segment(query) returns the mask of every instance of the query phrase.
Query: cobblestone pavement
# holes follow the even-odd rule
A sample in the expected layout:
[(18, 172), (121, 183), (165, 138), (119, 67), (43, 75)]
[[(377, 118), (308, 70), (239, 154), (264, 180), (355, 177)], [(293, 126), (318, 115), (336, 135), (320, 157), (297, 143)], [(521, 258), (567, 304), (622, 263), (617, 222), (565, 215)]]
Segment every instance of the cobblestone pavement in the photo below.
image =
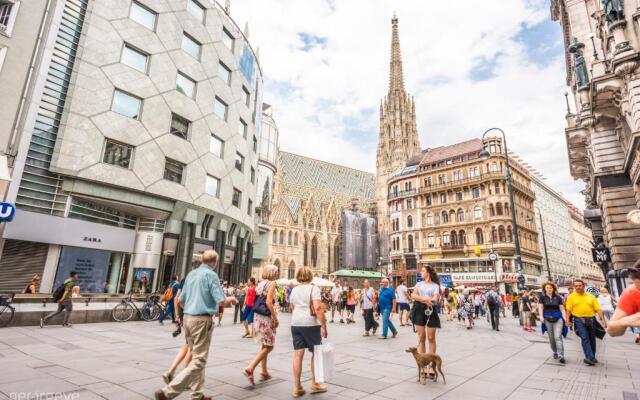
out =
[[(362, 320), (353, 325), (329, 324), (329, 339), (337, 348), (336, 360), (337, 374), (328, 386), (328, 393), (305, 398), (364, 399), (538, 399), (638, 399), (640, 392), (640, 346), (633, 343), (631, 335), (598, 341), (598, 366), (590, 367), (583, 364), (578, 338), (572, 332), (566, 342), (568, 363), (563, 366), (552, 360), (546, 338), (537, 333), (523, 333), (513, 318), (504, 319), (501, 332), (493, 332), (486, 321), (479, 321), (475, 329), (468, 331), (456, 322), (444, 322), (438, 334), (438, 352), (444, 359), (443, 367), (447, 382), (418, 384), (414, 359), (403, 350), (416, 342), (411, 327), (401, 328), (398, 338), (383, 341), (373, 337), (361, 338)], [(153, 398), (154, 391), (163, 386), (160, 375), (170, 364), (184, 339), (171, 337), (172, 326), (148, 322), (78, 324), (69, 329), (58, 326), (7, 328), (0, 330), (0, 399), (69, 399), (86, 400), (99, 399), (132, 400)], [(289, 315), (283, 315), (276, 347), (269, 360), (273, 381), (250, 388), (240, 371), (259, 348), (251, 339), (241, 339), (242, 328), (233, 325), (228, 311), (221, 327), (215, 329), (206, 376), (205, 392), (217, 399), (290, 399), (292, 388), (291, 365), (292, 348), (289, 330)], [(307, 354), (304, 376), (309, 375)]]

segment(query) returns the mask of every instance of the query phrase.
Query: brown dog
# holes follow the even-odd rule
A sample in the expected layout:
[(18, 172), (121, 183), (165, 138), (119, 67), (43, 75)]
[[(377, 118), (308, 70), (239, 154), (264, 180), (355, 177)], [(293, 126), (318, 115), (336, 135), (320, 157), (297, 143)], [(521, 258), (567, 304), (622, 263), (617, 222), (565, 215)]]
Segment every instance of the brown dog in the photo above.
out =
[(405, 352), (412, 353), (416, 361), (419, 370), (418, 377), (418, 382), (422, 382), (422, 377), (424, 376), (424, 384), (426, 384), (427, 368), (430, 367), (434, 374), (433, 382), (437, 382), (438, 376), (438, 370), (441, 376), (442, 374), (443, 383), (446, 383), (446, 380), (441, 368), (442, 360), (440, 356), (434, 353), (418, 353), (417, 347), (411, 347), (405, 350), (407, 351)]

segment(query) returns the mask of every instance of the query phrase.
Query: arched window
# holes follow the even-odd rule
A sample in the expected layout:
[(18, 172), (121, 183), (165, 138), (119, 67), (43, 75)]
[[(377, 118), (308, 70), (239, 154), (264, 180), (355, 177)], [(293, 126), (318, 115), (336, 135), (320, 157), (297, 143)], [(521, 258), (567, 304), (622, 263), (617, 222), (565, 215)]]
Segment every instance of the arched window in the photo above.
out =
[(281, 264), (279, 259), (276, 259), (274, 263), (274, 266), (276, 266), (278, 270), (278, 275), (280, 274), (280, 270)]
[(442, 223), (447, 223), (449, 222), (448, 213), (446, 211), (442, 211), (441, 215), (442, 221)]
[(427, 215), (427, 225), (433, 225), (433, 216), (431, 212), (430, 211)]
[(456, 232), (457, 231), (451, 231), (450, 236), (451, 245), (452, 247), (458, 245), (458, 236)]
[(445, 246), (449, 246), (450, 244), (450, 236), (448, 232), (444, 232), (442, 236), (442, 245)]
[(410, 215), (408, 216), (407, 217), (407, 227), (410, 228), (413, 226), (413, 219), (411, 215)]
[(428, 247), (431, 248), (435, 247), (435, 235), (432, 233), (431, 232), (428, 236)]
[(498, 236), (497, 229), (494, 227), (492, 227), (491, 230), (491, 238), (493, 243), (497, 243), (498, 241)]
[(413, 235), (408, 235), (407, 241), (408, 243), (408, 248), (409, 252), (412, 252), (414, 249), (414, 242)]
[(466, 234), (464, 230), (460, 230), (458, 233), (458, 242), (461, 246), (466, 245)]
[(285, 234), (284, 231), (280, 231), (279, 236), (279, 244), (282, 245), (284, 244), (284, 238)]
[(272, 234), (272, 244), (274, 244), (274, 245), (278, 243), (278, 231), (276, 230), (274, 230)]
[(510, 213), (510, 208), (509, 203), (504, 203), (504, 211), (505, 215), (509, 215)]
[(502, 203), (497, 203), (496, 206), (496, 214), (499, 215), (503, 215), (503, 210)]
[(334, 245), (333, 251), (334, 251), (333, 263), (334, 269), (332, 270), (336, 271), (339, 269), (340, 263), (339, 265), (340, 249), (340, 242), (339, 238), (336, 238)]
[(506, 242), (506, 234), (504, 226), (500, 225), (498, 229), (498, 232), (499, 242)]
[(513, 235), (511, 226), (508, 226), (507, 229), (507, 240), (508, 242), (512, 242), (513, 240)]
[(291, 260), (289, 264), (288, 271), (288, 279), (294, 279), (295, 277), (295, 264), (294, 260)]
[(307, 236), (305, 234), (304, 238), (303, 247), (303, 256), (304, 266), (309, 266), (309, 241)]
[(287, 244), (290, 246), (294, 245), (293, 244), (293, 234), (290, 230), (288, 233), (288, 239)]
[(479, 206), (475, 206), (474, 209), (474, 218), (476, 219), (480, 219), (482, 218), (482, 214), (481, 207)]
[(462, 208), (459, 208), (457, 212), (457, 221), (459, 222), (463, 222), (464, 220), (464, 212)]
[(298, 239), (298, 233), (296, 232), (294, 236), (294, 245), (297, 246), (299, 242)]
[(477, 245), (481, 245), (484, 244), (483, 232), (481, 228), (477, 228), (475, 232), (476, 243)]
[(489, 204), (489, 212), (490, 216), (495, 216), (495, 212), (493, 204)]
[(312, 240), (311, 249), (311, 264), (312, 268), (316, 268), (317, 266), (318, 246), (317, 238), (315, 236)]

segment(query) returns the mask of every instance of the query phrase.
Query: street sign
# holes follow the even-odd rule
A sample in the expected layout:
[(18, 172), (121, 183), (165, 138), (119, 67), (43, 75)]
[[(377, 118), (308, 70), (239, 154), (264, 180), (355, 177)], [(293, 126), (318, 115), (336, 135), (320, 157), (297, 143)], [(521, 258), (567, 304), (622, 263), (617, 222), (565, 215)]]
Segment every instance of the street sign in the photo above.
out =
[(15, 214), (16, 209), (15, 207), (12, 203), (4, 202), (0, 202), (0, 222), (4, 222), (6, 221), (8, 222), (12, 220)]
[(490, 261), (494, 262), (498, 260), (498, 254), (496, 252), (492, 251), (493, 252), (490, 252), (488, 256)]
[(611, 257), (609, 249), (605, 247), (601, 247), (603, 248), (592, 248), (592, 258), (594, 262), (599, 263), (607, 263), (611, 262)]

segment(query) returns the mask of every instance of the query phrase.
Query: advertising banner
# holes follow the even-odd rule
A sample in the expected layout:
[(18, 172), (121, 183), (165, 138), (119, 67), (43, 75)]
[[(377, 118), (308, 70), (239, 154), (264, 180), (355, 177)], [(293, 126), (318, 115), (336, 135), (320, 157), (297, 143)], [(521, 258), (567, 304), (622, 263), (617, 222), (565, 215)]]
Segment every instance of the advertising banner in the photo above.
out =
[(54, 290), (62, 284), (70, 275), (71, 270), (78, 272), (78, 279), (76, 285), (80, 286), (81, 292), (96, 293), (102, 293), (106, 282), (111, 252), (107, 251), (65, 246), (62, 249), (55, 281), (54, 286)]

